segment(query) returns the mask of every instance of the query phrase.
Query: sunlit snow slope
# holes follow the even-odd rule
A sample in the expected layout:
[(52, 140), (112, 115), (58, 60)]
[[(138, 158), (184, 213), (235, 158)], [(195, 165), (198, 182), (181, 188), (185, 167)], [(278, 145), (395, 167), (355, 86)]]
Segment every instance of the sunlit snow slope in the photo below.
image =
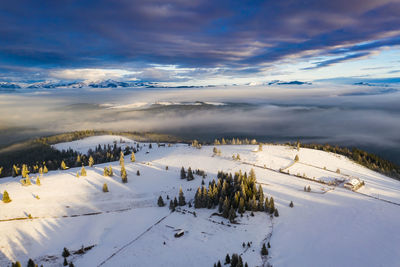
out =
[[(222, 152), (221, 156), (213, 156), (213, 146), (204, 146), (200, 150), (184, 144), (158, 147), (154, 142), (152, 150), (147, 143), (140, 143), (141, 149), (136, 155), (136, 162), (132, 163), (129, 156), (125, 156), (125, 164), (128, 175), (128, 184), (121, 183), (119, 162), (115, 162), (86, 167), (87, 177), (76, 178), (78, 167), (62, 171), (51, 171), (41, 179), (41, 186), (33, 185), (24, 187), (19, 183), (20, 177), (0, 179), (0, 192), (8, 191), (13, 202), (6, 204), (0, 201), (0, 266), (10, 266), (12, 261), (19, 260), (24, 266), (30, 257), (37, 263), (46, 266), (61, 266), (63, 262), (61, 253), (64, 246), (75, 252), (79, 247), (96, 246), (82, 255), (74, 255), (68, 258), (77, 266), (211, 266), (219, 260), (223, 261), (227, 253), (239, 253), (250, 266), (261, 266), (268, 263), (262, 260), (260, 253), (262, 244), (272, 234), (270, 241), (271, 247), (268, 262), (274, 266), (399, 266), (400, 244), (400, 182), (371, 171), (342, 156), (331, 153), (301, 148), (300, 152), (289, 146), (263, 145), (263, 152), (253, 145), (233, 145), (217, 146)], [(215, 216), (209, 216), (216, 210), (184, 208), (185, 212), (170, 212), (168, 207), (157, 207), (158, 195), (176, 197), (181, 185), (187, 201), (193, 199), (197, 187), (201, 185), (202, 178), (198, 176), (191, 182), (179, 179), (181, 166), (205, 170), (207, 174), (206, 183), (216, 178), (219, 169), (226, 172), (247, 171), (253, 168), (266, 196), (273, 196), (280, 215), (272, 218), (264, 212), (258, 212), (252, 218), (247, 211), (243, 218), (237, 217), (238, 224), (230, 224), (228, 220)], [(96, 136), (77, 141), (55, 145), (56, 149), (72, 149), (85, 153), (99, 144), (111, 144), (115, 141), (118, 146), (136, 146), (136, 142), (120, 136)], [(365, 181), (365, 186), (354, 192), (339, 186), (326, 185), (279, 172), (286, 167), (290, 174), (304, 174), (308, 177), (326, 181), (355, 177)], [(103, 168), (111, 164), (115, 175), (111, 177), (103, 177)], [(180, 238), (173, 237), (180, 228), (186, 233)], [(242, 242), (252, 242), (251, 249), (242, 248)], [(108, 183), (109, 193), (102, 193), (103, 183)], [(232, 161), (232, 154), (240, 154), (241, 161)], [(298, 153), (300, 161), (292, 165), (294, 158)], [(311, 192), (304, 192), (304, 186), (311, 186)], [(288, 207), (291, 200), (295, 208)], [(33, 219), (26, 219), (30, 213)], [(135, 175), (139, 169), (141, 176)], [(191, 215), (196, 210), (197, 217)]]

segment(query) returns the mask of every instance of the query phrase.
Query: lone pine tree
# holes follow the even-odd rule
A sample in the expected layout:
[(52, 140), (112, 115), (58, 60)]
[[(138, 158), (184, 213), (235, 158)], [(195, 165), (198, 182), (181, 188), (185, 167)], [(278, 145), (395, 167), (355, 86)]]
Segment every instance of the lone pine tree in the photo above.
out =
[(81, 172), (80, 175), (83, 176), (87, 176), (87, 174), (86, 170), (82, 164)]
[(9, 196), (8, 192), (6, 191), (4, 191), (3, 196), (3, 201), (4, 203), (8, 203), (12, 201), (10, 197)]
[(132, 150), (131, 158), (131, 162), (135, 162), (135, 155), (133, 151)]
[(106, 183), (103, 184), (103, 190), (102, 188), (103, 192), (109, 192), (108, 187)]
[(158, 202), (157, 203), (159, 207), (161, 207), (165, 206), (164, 200), (163, 199), (161, 195), (160, 195), (158, 199)]
[(186, 203), (182, 188), (183, 187), (180, 187), (179, 194), (179, 206), (183, 206), (187, 204)]

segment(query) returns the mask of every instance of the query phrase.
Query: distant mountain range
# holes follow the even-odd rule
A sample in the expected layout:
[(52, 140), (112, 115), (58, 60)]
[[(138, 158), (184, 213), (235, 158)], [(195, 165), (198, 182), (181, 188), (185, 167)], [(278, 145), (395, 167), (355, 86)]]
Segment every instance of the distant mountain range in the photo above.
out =
[(22, 83), (20, 84), (16, 83), (4, 82), (0, 83), (0, 90), (12, 91), (16, 89), (22, 89), (20, 88), (31, 89), (38, 89), (42, 88), (46, 89), (61, 88), (115, 88), (138, 87), (146, 87), (152, 88), (157, 86), (157, 84), (152, 82), (135, 81), (133, 82), (124, 82), (112, 80), (106, 80), (102, 81), (96, 81), (82, 82), (78, 81), (70, 82), (48, 81), (31, 83), (30, 84)]

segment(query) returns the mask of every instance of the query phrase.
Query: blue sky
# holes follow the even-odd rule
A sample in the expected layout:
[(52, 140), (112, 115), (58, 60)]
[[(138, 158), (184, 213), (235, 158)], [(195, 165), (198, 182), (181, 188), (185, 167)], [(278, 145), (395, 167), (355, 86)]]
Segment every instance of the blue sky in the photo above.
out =
[(140, 80), (181, 84), (243, 84), (252, 82), (259, 83), (275, 79), (311, 81), (318, 80), (342, 81), (377, 80), (390, 81), (400, 76), (400, 0), (343, 0), (331, 1), (323, 0), (289, 1), (226, 1), (182, 0), (170, 1), (86, 0), (82, 1), (68, 0), (46, 1), (15, 0), (0, 2), (0, 81), (13, 82), (29, 82), (47, 80)]

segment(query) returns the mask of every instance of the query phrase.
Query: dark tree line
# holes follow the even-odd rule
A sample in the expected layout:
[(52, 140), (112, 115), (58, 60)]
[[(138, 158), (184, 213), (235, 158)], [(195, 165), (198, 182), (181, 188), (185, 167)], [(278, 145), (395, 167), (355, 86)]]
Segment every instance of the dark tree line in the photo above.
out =
[(47, 144), (38, 145), (19, 151), (8, 154), (2, 154), (0, 157), (0, 166), (3, 168), (0, 177), (11, 176), (15, 177), (21, 175), (23, 165), (26, 165), (27, 169), (31, 174), (38, 173), (42, 170), (56, 170), (61, 168), (65, 168), (61, 166), (73, 167), (86, 166), (91, 166), (94, 164), (98, 164), (115, 161), (120, 158), (121, 152), (125, 155), (132, 153), (136, 153), (140, 148), (138, 144), (137, 147), (126, 147), (123, 151), (115, 142), (114, 145), (98, 145), (94, 150), (90, 149), (87, 154), (81, 154), (71, 149), (59, 151)]

